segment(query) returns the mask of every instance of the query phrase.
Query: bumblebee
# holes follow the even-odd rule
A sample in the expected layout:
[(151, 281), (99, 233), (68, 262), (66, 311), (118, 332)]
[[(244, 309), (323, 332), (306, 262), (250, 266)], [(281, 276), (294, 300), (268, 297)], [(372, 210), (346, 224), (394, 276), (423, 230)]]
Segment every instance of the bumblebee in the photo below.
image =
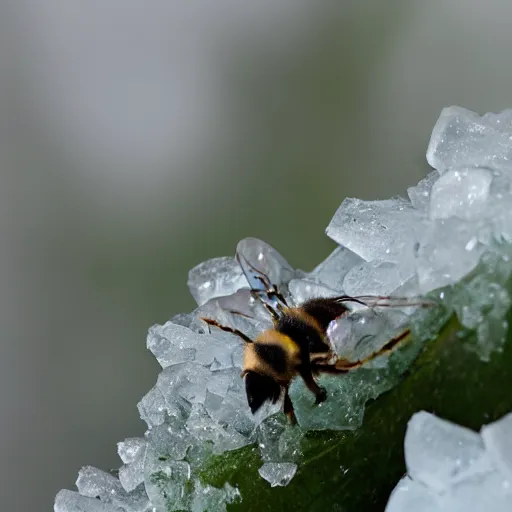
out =
[(248, 403), (253, 415), (267, 400), (275, 404), (284, 392), (283, 411), (293, 425), (297, 423), (292, 402), (288, 390), (293, 378), (300, 376), (308, 388), (315, 396), (315, 403), (319, 404), (326, 400), (327, 396), (326, 390), (316, 382), (315, 377), (321, 373), (344, 374), (392, 350), (409, 335), (410, 331), (406, 330), (396, 337), (391, 339), (378, 350), (363, 359), (356, 361), (338, 358), (329, 340), (327, 330), (330, 323), (348, 313), (347, 303), (354, 302), (367, 306), (403, 306), (418, 305), (409, 299), (392, 299), (388, 297), (359, 297), (341, 296), (330, 298), (315, 298), (308, 300), (298, 307), (290, 307), (275, 285), (271, 284), (266, 276), (237, 254), (237, 258), (251, 285), (253, 293), (261, 300), (273, 318), (273, 328), (265, 330), (253, 340), (239, 330), (221, 324), (215, 320), (208, 318), (201, 318), (209, 325), (239, 336), (245, 343), (242, 375), (244, 379)]

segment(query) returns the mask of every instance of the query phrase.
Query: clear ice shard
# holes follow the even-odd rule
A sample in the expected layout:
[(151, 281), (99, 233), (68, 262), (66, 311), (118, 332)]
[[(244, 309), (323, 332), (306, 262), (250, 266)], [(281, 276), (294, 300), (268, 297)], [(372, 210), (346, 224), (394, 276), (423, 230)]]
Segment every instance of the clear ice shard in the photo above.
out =
[(473, 226), (469, 223), (453, 218), (435, 221), (426, 226), (416, 250), (416, 268), (420, 293), (424, 294), (441, 287), (454, 284), (460, 281), (463, 277), (476, 268), (485, 248), (478, 240)]
[(431, 190), (430, 211), (430, 219), (444, 219), (455, 216), (465, 220), (479, 219), (477, 218), (484, 214), (490, 190), (491, 183), (493, 178), (491, 171), (484, 169), (463, 169), (459, 170), (451, 170), (444, 173), (433, 185)]
[(443, 499), (443, 506), (440, 510), (444, 512), (509, 512), (512, 508), (512, 495), (510, 482), (496, 471), (493, 471), (469, 478), (457, 483)]
[(475, 468), (486, 466), (477, 464), (484, 456), (484, 446), (479, 434), (439, 418), (429, 413), (422, 411), (413, 415), (408, 424), (405, 440), (405, 457), (408, 474), (414, 480), (422, 483), (428, 487), (437, 491), (443, 491), (462, 479)]
[(440, 175), (438, 170), (432, 171), (414, 187), (409, 187), (407, 191), (410, 201), (414, 208), (421, 211), (427, 212), (430, 204), (430, 195), (432, 187), (439, 177)]
[(110, 474), (90, 466), (81, 469), (76, 483), (77, 488), (80, 494), (92, 498), (99, 498), (105, 502), (128, 512), (145, 512), (149, 505), (149, 502), (145, 493), (136, 491), (129, 493), (125, 490), (118, 479)]
[(386, 261), (373, 261), (360, 264), (354, 267), (347, 273), (343, 282), (343, 287), (344, 293), (351, 296), (368, 295), (374, 295), (379, 296), (384, 295), (388, 295), (407, 281), (412, 275), (412, 269), (403, 278), (400, 273), (400, 266), (395, 263)]
[(293, 463), (284, 463), (265, 463), (259, 468), (258, 472), (261, 477), (270, 483), (271, 487), (282, 486), (286, 486), (291, 481), (295, 474), (297, 469), (297, 465)]
[(264, 462), (298, 462), (302, 456), (301, 445), (301, 441), (305, 432), (299, 427), (291, 429), (286, 418), (281, 414), (274, 414), (264, 419), (259, 425), (256, 432), (256, 437), (259, 450), (262, 458)]
[(143, 481), (143, 464), (147, 442), (144, 438), (129, 438), (122, 442), (118, 442), (118, 453), (121, 459), (125, 463), (119, 469), (119, 480), (124, 489), (128, 492), (130, 492), (137, 488)]
[(499, 469), (506, 480), (512, 484), (512, 413), (510, 413), (499, 420), (482, 428), (481, 433), (486, 449), (497, 468)]
[(205, 334), (199, 334), (186, 327), (169, 322), (162, 326), (156, 325), (150, 328), (147, 339), (147, 347), (154, 355), (163, 368), (182, 363), (194, 362), (209, 368), (216, 360), (216, 369), (227, 369), (234, 367), (233, 354), (240, 345), (239, 340), (233, 336), (226, 336), (221, 339), (217, 336)]
[(61, 490), (56, 497), (54, 505), (54, 512), (126, 512), (121, 508), (101, 501), (97, 499), (84, 496), (76, 492), (65, 490)]
[(433, 130), (427, 151), (427, 162), (441, 173), (451, 169), (460, 169), (468, 167), (512, 171), (512, 110), (505, 110), (499, 114), (490, 113), (480, 116), (474, 112), (457, 106), (451, 106), (443, 109), (439, 118)]
[(310, 299), (322, 297), (323, 298), (334, 297), (342, 294), (341, 290), (334, 290), (328, 287), (306, 279), (295, 279), (289, 282), (289, 291), (294, 304), (299, 305)]
[(250, 287), (238, 262), (232, 257), (220, 257), (205, 261), (190, 270), (187, 284), (192, 295), (199, 306), (214, 298), (230, 295), (239, 289)]
[(481, 435), (468, 429), (438, 418), (431, 414), (423, 411), (413, 415), (408, 426), (405, 441), (405, 455), (408, 474), (400, 481), (391, 495), (386, 508), (386, 512), (406, 512), (413, 510), (435, 512), (504, 512), (512, 510), (512, 483), (510, 469), (510, 437), (512, 430), (511, 414), (482, 428)]
[(439, 509), (439, 500), (435, 493), (431, 491), (423, 485), (414, 481), (409, 476), (402, 478), (392, 493), (384, 512), (433, 512)]
[(363, 258), (343, 246), (339, 246), (322, 262), (316, 266), (314, 270), (307, 274), (306, 279), (327, 287), (332, 290), (342, 291), (342, 287), (345, 276), (353, 267), (364, 262)]
[(337, 210), (326, 231), (327, 235), (336, 242), (352, 251), (362, 258), (367, 261), (377, 260), (394, 262), (404, 260), (404, 254), (412, 254), (413, 248), (419, 234), (423, 228), (423, 214), (414, 208), (408, 200), (398, 196), (388, 200), (366, 201), (350, 198), (345, 199)]
[(141, 438), (128, 438), (123, 441), (117, 444), (118, 448), (118, 454), (122, 461), (127, 464), (132, 463), (139, 459), (143, 453), (146, 447), (147, 443), (145, 439)]
[[(397, 307), (386, 311), (386, 307), (369, 307), (356, 304), (351, 306), (352, 311), (329, 324), (327, 331), (330, 340), (334, 347), (338, 357), (352, 361), (362, 360), (378, 350), (392, 338), (405, 332), (408, 316)], [(380, 360), (387, 366), (387, 357), (382, 357), (365, 366), (377, 367)]]

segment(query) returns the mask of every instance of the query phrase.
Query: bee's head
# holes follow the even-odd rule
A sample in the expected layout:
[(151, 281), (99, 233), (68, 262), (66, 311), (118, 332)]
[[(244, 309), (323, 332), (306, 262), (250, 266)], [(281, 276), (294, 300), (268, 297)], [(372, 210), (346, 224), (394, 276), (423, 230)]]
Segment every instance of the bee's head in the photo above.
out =
[(281, 392), (281, 387), (273, 378), (251, 371), (245, 371), (245, 384), (247, 397), (249, 406), (253, 414), (262, 406), (265, 401), (269, 400), (276, 404)]

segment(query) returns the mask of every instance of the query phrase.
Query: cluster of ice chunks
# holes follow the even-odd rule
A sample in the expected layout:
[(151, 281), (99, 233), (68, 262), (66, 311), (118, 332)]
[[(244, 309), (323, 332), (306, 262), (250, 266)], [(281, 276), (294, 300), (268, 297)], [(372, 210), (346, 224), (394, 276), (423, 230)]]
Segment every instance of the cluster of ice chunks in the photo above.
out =
[(226, 504), (240, 498), (238, 490), (227, 485), (220, 489), (203, 484), (196, 475), (209, 457), (254, 443), (264, 461), (258, 473), (272, 486), (286, 485), (300, 466), (303, 433), (311, 429), (354, 429), (362, 424), (365, 403), (393, 387), (421, 347), (421, 341), (432, 336), (454, 310), (464, 326), (478, 333), (473, 349), (485, 360), (500, 346), (494, 342), (507, 332), (505, 314), (511, 304), (505, 285), (510, 273), (508, 242), (512, 241), (512, 198), (508, 152), (512, 150), (512, 113), (482, 116), (454, 107), (444, 110), (434, 130), (428, 151), (428, 161), (436, 168), (408, 192), (409, 200), (401, 197), (378, 201), (344, 200), (327, 229), (327, 234), (340, 245), (309, 274), (293, 268), (276, 250), (258, 239), (246, 238), (237, 245), (237, 253), (250, 266), (268, 277), (290, 304), (299, 304), (310, 298), (342, 295), (408, 297), (430, 295), (442, 306), (418, 313), (414, 307), (390, 308), (351, 304), (352, 313), (330, 324), (329, 335), (338, 356), (359, 361), (410, 324), (416, 341), (392, 356), (379, 358), (341, 378), (325, 375), (319, 377), (329, 396), (319, 407), (300, 379), (296, 379), (289, 390), (300, 427), (291, 428), (280, 410), (281, 403), (264, 407), (254, 417), (249, 411), (241, 373), (244, 343), (239, 338), (204, 322), (205, 316), (253, 337), (273, 324), (266, 306), (249, 290), (262, 284), (245, 272), (234, 257), (215, 258), (193, 268), (187, 282), (199, 308), (189, 313), (177, 315), (165, 324), (151, 327), (146, 344), (163, 367), (156, 384), (137, 405), (148, 429), (143, 438), (129, 439), (118, 445), (123, 464), (117, 477), (87, 467), (80, 474), (77, 493), (62, 490), (55, 502), (56, 512), (156, 512), (174, 510), (225, 510)]
[(480, 434), (422, 411), (413, 415), (408, 425), (404, 446), (407, 474), (397, 485), (390, 498), (385, 512), (398, 512), (414, 510), (420, 512), (451, 512), (462, 511), (467, 512), (508, 511), (512, 510), (512, 414), (507, 415), (496, 422), (483, 427)]
[[(510, 274), (510, 243), (512, 239), (512, 110), (481, 116), (460, 107), (450, 107), (444, 109), (433, 131), (426, 157), (435, 169), (415, 187), (408, 188), (409, 200), (399, 197), (383, 201), (363, 201), (355, 199), (345, 199), (327, 228), (327, 234), (338, 243), (352, 251), (363, 260), (345, 274), (342, 284), (345, 293), (353, 295), (367, 294), (384, 295), (401, 293), (405, 295), (426, 295), (444, 287), (452, 287), (465, 278), (467, 282), (445, 304), (456, 311), (464, 326), (477, 330), (478, 340), (476, 347), (482, 357), (488, 359), (493, 349), (500, 347), (490, 345), (490, 333), (505, 332), (507, 327), (504, 316), (511, 300), (503, 286)], [(485, 272), (473, 272), (480, 264)], [(497, 276), (496, 267), (502, 267)]]

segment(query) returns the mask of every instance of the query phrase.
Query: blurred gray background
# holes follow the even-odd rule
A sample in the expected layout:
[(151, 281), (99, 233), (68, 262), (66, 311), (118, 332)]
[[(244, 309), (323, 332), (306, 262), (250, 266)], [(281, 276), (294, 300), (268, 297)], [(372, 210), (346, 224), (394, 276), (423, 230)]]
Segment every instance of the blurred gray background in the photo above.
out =
[(54, 494), (61, 488), (73, 488), (78, 469), (87, 463), (105, 469), (119, 467), (115, 442), (144, 432), (135, 404), (154, 385), (159, 367), (144, 345), (148, 327), (194, 307), (186, 285), (188, 269), (207, 258), (232, 254), (238, 239), (255, 235), (274, 245), (292, 264), (308, 270), (326, 256), (333, 246), (323, 231), (343, 197), (384, 198), (403, 192), (426, 173), (425, 151), (432, 128), (443, 106), (457, 104), (482, 112), (512, 107), (512, 5), (509, 0), (367, 0), (341, 1), (285, 0), (149, 1), (121, 0), (77, 2), (17, 0), (0, 8), (0, 379), (1, 413), (0, 419), (2, 510), (51, 511)]

